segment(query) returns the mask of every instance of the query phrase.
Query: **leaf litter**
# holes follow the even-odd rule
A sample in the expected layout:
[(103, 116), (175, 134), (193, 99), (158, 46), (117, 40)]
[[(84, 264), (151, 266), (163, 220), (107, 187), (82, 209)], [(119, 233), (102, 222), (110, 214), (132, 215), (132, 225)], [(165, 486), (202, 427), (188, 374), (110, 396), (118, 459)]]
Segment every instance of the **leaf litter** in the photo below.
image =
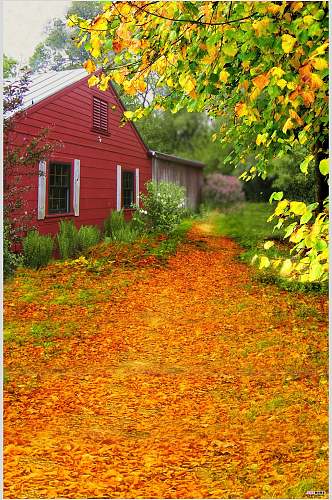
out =
[[(56, 263), (38, 272), (22, 270), (5, 289), (5, 366), (9, 376), (4, 391), (4, 498), (278, 498), (292, 495), (309, 485), (310, 489), (327, 490), (327, 302), (325, 297), (285, 292), (272, 285), (263, 285), (251, 280), (251, 269), (236, 259), (241, 250), (232, 240), (207, 234), (202, 227), (193, 227), (186, 241), (163, 267), (137, 254), (130, 266), (112, 262), (106, 272), (94, 273), (87, 266)], [(29, 301), (21, 300), (28, 288)]]

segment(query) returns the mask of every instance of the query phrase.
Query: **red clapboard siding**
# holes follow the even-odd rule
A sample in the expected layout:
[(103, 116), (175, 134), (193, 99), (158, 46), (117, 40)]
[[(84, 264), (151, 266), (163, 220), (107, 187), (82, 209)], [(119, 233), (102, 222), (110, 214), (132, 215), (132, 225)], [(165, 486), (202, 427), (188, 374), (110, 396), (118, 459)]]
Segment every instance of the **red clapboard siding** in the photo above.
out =
[[(121, 127), (123, 107), (112, 87), (106, 93), (87, 86), (88, 76), (28, 108), (16, 122), (15, 131), (12, 137), (15, 144), (22, 144), (25, 138), (27, 142), (45, 128), (49, 128), (49, 140), (61, 140), (62, 146), (53, 153), (50, 160), (69, 163), (73, 166), (74, 159), (80, 159), (80, 208), (79, 217), (73, 214), (51, 215), (42, 220), (37, 220), (38, 196), (38, 176), (21, 179), (24, 185), (29, 186), (29, 190), (23, 195), (29, 213), (34, 214), (33, 224), (44, 234), (55, 234), (58, 230), (58, 223), (61, 218), (72, 219), (79, 228), (83, 224), (93, 224), (102, 227), (104, 220), (112, 209), (116, 209), (116, 199), (117, 165), (120, 164), (124, 169), (134, 171), (139, 167), (139, 189), (143, 192), (145, 183), (152, 178), (152, 166), (147, 149), (135, 128), (130, 122)], [(35, 171), (38, 172), (38, 164)]]

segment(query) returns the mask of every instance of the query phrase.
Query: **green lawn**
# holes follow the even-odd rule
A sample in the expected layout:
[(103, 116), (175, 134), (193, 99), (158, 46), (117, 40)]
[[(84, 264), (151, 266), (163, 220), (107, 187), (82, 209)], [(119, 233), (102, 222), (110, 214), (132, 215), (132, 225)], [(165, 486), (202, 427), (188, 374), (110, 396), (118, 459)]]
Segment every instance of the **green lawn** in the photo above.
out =
[(236, 207), (224, 210), (220, 213), (213, 213), (212, 218), (217, 234), (228, 236), (236, 240), (245, 250), (241, 258), (248, 261), (260, 250), (270, 257), (287, 253), (287, 250), (281, 248), (280, 243), (267, 251), (263, 249), (264, 242), (268, 240), (277, 240), (282, 243), (284, 233), (280, 230), (274, 230), (275, 222), (267, 222), (268, 217), (273, 213), (274, 207), (267, 203), (247, 203)]
[[(216, 234), (231, 237), (245, 249), (240, 255), (240, 259), (250, 264), (255, 255), (265, 255), (271, 259), (281, 257), (289, 258), (289, 252), (290, 248), (287, 244), (287, 240), (282, 239), (284, 234), (283, 230), (274, 230), (275, 222), (267, 222), (267, 220), (274, 210), (274, 206), (267, 203), (247, 203), (210, 213), (209, 218), (215, 229)], [(260, 281), (277, 284), (281, 287), (290, 291), (321, 292), (326, 292), (327, 288), (327, 284), (313, 283), (300, 283), (283, 278), (270, 268), (259, 271), (256, 276)], [(274, 240), (274, 245), (266, 251), (264, 248), (264, 243), (270, 240)]]

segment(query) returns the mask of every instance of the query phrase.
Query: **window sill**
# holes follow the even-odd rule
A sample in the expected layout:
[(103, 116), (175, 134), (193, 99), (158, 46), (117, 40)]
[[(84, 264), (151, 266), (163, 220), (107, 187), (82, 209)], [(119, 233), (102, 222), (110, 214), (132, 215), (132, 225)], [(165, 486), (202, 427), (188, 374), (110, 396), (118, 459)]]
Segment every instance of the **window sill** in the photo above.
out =
[(91, 128), (91, 132), (102, 135), (106, 136), (110, 136), (110, 133), (107, 131), (101, 129)]
[(50, 214), (45, 215), (45, 219), (52, 219), (57, 218), (70, 217), (75, 216), (75, 213), (73, 212), (65, 212), (67, 213)]

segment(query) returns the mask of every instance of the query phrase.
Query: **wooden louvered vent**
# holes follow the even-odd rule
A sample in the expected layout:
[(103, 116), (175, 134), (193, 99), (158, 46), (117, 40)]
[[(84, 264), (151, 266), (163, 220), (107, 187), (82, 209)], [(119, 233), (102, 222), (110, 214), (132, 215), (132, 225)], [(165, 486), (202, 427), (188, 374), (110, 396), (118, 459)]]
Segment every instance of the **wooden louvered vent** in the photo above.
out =
[(108, 103), (96, 97), (93, 97), (93, 130), (100, 132), (108, 133)]

